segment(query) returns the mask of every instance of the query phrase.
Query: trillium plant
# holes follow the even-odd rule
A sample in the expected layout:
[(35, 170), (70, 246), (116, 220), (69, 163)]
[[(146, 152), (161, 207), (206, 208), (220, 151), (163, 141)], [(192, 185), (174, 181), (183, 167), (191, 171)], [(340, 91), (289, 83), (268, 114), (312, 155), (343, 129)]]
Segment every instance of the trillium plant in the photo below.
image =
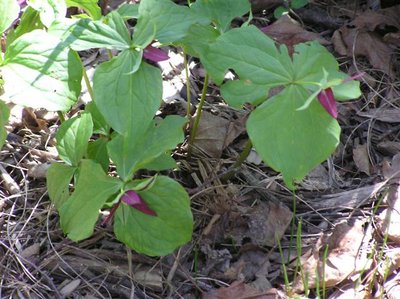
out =
[[(160, 70), (147, 61), (168, 60), (168, 54), (154, 45), (170, 45), (183, 48), (186, 53), (199, 58), (213, 82), (218, 85), (225, 101), (233, 107), (240, 108), (247, 103), (254, 106), (246, 125), (250, 140), (266, 164), (282, 174), (287, 186), (291, 188), (317, 165), (327, 159), (339, 143), (340, 130), (335, 102), (357, 98), (360, 94), (359, 83), (340, 71), (334, 56), (316, 42), (295, 45), (293, 56), (284, 45), (279, 46), (251, 23), (249, 0), (198, 0), (189, 7), (178, 5), (169, 0), (141, 0), (139, 4), (126, 4), (102, 17), (96, 0), (53, 0), (29, 1), (27, 5), (10, 0), (0, 0), (0, 32), (6, 34), (5, 46), (0, 58), (0, 67), (2, 100), (26, 106), (67, 113), (76, 102), (81, 92), (81, 82), (83, 77), (92, 100), (79, 115), (62, 122), (56, 134), (57, 148), (61, 162), (52, 164), (47, 175), (48, 194), (60, 215), (61, 228), (70, 239), (79, 241), (91, 236), (96, 226), (112, 225), (117, 239), (138, 252), (153, 256), (168, 254), (191, 239), (193, 221), (188, 194), (178, 182), (159, 172), (178, 167), (170, 154), (184, 139), (183, 129), (188, 120), (179, 116), (171, 115), (161, 119), (155, 118), (162, 96), (162, 78)], [(96, 67), (91, 86), (77, 51), (103, 47), (118, 54)], [(6, 104), (0, 101), (0, 123), (4, 126), (7, 122), (9, 112)], [(67, 7), (77, 6), (85, 13), (69, 18), (65, 18)], [(250, 17), (240, 28), (231, 28), (232, 19), (244, 15)], [(237, 76), (234, 80), (224, 80), (227, 70), (233, 70)], [(0, 142), (4, 143), (6, 132), (3, 128), (0, 132)], [(133, 29), (126, 26), (129, 19), (135, 20)], [(143, 173), (159, 173), (153, 176), (139, 176)], [(101, 211), (109, 211), (100, 221)]]

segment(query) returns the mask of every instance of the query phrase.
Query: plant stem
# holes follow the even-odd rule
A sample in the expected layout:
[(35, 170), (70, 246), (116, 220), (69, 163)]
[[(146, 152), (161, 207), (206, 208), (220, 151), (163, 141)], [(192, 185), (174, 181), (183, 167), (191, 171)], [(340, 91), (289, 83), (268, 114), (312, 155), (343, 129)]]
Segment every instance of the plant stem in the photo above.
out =
[(65, 122), (65, 116), (64, 115), (61, 111), (57, 111), (57, 113), (61, 123)]
[(251, 151), (252, 147), (252, 143), (250, 139), (248, 139), (243, 150), (242, 151), (239, 157), (232, 167), (231, 166), (231, 170), (226, 173), (221, 179), (222, 181), (226, 181), (230, 179), (234, 174), (237, 168), (239, 168), (249, 155)]
[(190, 112), (191, 108), (191, 97), (190, 86), (189, 69), (188, 64), (187, 55), (185, 51), (183, 51), (184, 61), (185, 68), (186, 84), (186, 89), (187, 107), (187, 117), (189, 121), (191, 116)]
[(94, 95), (93, 90), (91, 86), (90, 81), (85, 68), (83, 67), (82, 66), (83, 72), (83, 76), (85, 81), (86, 87), (87, 85), (87, 90), (89, 94), (91, 99), (94, 100)]
[(204, 83), (201, 96), (200, 102), (198, 108), (197, 106), (196, 114), (193, 125), (190, 135), (188, 147), (188, 158), (190, 158), (194, 141), (198, 127), (202, 110), (205, 102), (207, 87), (208, 87), (209, 77), (207, 73), (205, 75)]

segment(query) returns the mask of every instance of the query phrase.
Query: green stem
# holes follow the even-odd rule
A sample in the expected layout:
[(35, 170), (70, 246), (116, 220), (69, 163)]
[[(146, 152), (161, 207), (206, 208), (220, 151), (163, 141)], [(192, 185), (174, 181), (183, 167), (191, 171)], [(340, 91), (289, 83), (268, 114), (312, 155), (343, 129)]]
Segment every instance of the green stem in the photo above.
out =
[(232, 167), (231, 166), (231, 170), (226, 173), (226, 174), (222, 176), (221, 181), (226, 181), (230, 179), (234, 174), (237, 168), (239, 168), (249, 155), (251, 151), (253, 145), (250, 139), (248, 139), (239, 157)]
[(83, 75), (87, 88), (89, 94), (92, 100), (94, 100), (94, 95), (93, 90), (91, 86), (90, 81), (85, 68), (83, 67), (82, 66), (83, 71)]
[(196, 114), (192, 129), (190, 135), (188, 147), (188, 158), (190, 158), (194, 141), (197, 131), (199, 123), (202, 110), (205, 103), (206, 93), (208, 85), (209, 79), (209, 77), (207, 73), (205, 75), (204, 83), (201, 96), (200, 102), (198, 108), (197, 106)]
[(191, 115), (191, 113), (190, 115), (191, 105), (191, 98), (190, 85), (189, 70), (187, 58), (187, 55), (185, 51), (183, 51), (184, 59), (185, 70), (186, 82), (186, 88), (187, 106), (187, 117), (189, 121)]
[(57, 113), (61, 123), (65, 122), (65, 116), (64, 115), (61, 111), (57, 111)]

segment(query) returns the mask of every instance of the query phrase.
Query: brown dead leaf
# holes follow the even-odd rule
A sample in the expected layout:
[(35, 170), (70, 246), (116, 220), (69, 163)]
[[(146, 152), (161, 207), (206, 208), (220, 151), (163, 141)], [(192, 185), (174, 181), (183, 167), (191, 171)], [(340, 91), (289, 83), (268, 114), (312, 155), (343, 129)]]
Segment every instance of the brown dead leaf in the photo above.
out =
[(377, 11), (367, 11), (357, 17), (349, 24), (344, 25), (333, 34), (332, 41), (336, 51), (341, 55), (347, 55), (348, 57), (359, 56), (367, 57), (372, 66), (380, 70), (393, 77), (394, 73), (391, 62), (394, 51), (392, 46), (387, 42), (393, 39), (392, 33), (397, 33), (400, 29), (400, 23), (399, 19), (400, 11), (400, 4), (399, 5)]
[(389, 184), (389, 189), (385, 196), (385, 200), (389, 206), (378, 215), (377, 223), (377, 227), (382, 236), (387, 234), (388, 239), (395, 243), (400, 244), (400, 233), (399, 229), (400, 223), (400, 154), (396, 154), (392, 160), (391, 165), (383, 164), (383, 173), (386, 178), (390, 179)]
[(220, 288), (216, 290), (211, 291), (207, 293), (203, 294), (202, 299), (276, 299), (283, 298), (276, 289), (271, 289), (267, 291), (263, 292), (259, 292), (243, 282), (237, 281), (233, 283), (228, 287), (224, 288)]
[(203, 111), (201, 115), (199, 124), (194, 143), (194, 146), (213, 158), (220, 158), (223, 150), (237, 138), (241, 134), (246, 130), (244, 126), (246, 119), (243, 115), (235, 119), (229, 120), (221, 116), (217, 116), (205, 111)]
[(367, 144), (358, 144), (353, 150), (353, 159), (359, 171), (366, 173), (368, 175), (370, 175), (370, 168), (371, 166), (368, 153), (368, 149)]
[(294, 20), (288, 15), (284, 15), (271, 25), (268, 26), (261, 29), (262, 31), (280, 44), (285, 44), (289, 48), (289, 52), (293, 54), (293, 46), (299, 43), (316, 40), (324, 45), (330, 44), (329, 42), (316, 33), (305, 30), (298, 22)]
[[(360, 259), (358, 255), (360, 246), (364, 237), (363, 226), (363, 221), (356, 221), (353, 226), (344, 222), (335, 226), (331, 236), (323, 235), (318, 241), (313, 250), (313, 254), (301, 262), (303, 274), (308, 276), (308, 288), (315, 288), (318, 280), (320, 284), (323, 276), (325, 279), (325, 286), (330, 287), (336, 285), (351, 275), (361, 270), (365, 265), (365, 261)], [(300, 274), (294, 282), (294, 290), (297, 292), (305, 290)], [(328, 247), (328, 253), (324, 262), (324, 252), (327, 245)]]
[(45, 120), (38, 117), (37, 116), (33, 108), (24, 108), (22, 112), (22, 120), (24, 125), (33, 132), (36, 133), (40, 132), (42, 130), (47, 127), (47, 123)]
[(364, 117), (365, 117), (378, 120), (383, 122), (392, 123), (399, 123), (400, 121), (400, 111), (399, 109), (391, 108), (386, 109), (382, 108), (377, 108), (375, 109), (370, 109), (366, 112), (358, 112), (357, 115)]
[(223, 277), (227, 280), (240, 280), (251, 281), (259, 277), (267, 277), (270, 264), (269, 261), (269, 256), (261, 250), (256, 248), (256, 249), (247, 250), (241, 254), (239, 259), (225, 272)]

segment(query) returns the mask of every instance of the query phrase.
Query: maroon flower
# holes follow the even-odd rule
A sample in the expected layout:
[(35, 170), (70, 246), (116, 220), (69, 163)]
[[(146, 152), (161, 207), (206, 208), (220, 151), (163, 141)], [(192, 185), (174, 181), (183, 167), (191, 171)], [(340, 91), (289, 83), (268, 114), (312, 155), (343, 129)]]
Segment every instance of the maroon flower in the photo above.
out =
[(125, 193), (122, 198), (121, 201), (138, 210), (145, 214), (152, 216), (157, 216), (156, 212), (151, 209), (150, 208), (135, 191), (131, 190), (130, 190), (126, 192)]
[[(317, 96), (318, 99), (321, 104), (324, 108), (330, 115), (336, 119), (338, 115), (337, 108), (337, 104), (332, 90), (329, 86), (329, 88), (323, 89)], [(344, 83), (357, 79), (361, 77), (366, 73), (362, 72), (361, 72), (354, 75), (343, 80), (342, 83)]]
[(331, 88), (327, 88), (323, 90), (316, 96), (321, 104), (325, 109), (332, 117), (336, 119), (338, 115), (337, 109), (337, 105), (333, 92)]
[(150, 45), (146, 47), (143, 52), (143, 56), (147, 59), (148, 59), (154, 62), (158, 62), (168, 60), (169, 58), (168, 54), (163, 51), (160, 49)]

